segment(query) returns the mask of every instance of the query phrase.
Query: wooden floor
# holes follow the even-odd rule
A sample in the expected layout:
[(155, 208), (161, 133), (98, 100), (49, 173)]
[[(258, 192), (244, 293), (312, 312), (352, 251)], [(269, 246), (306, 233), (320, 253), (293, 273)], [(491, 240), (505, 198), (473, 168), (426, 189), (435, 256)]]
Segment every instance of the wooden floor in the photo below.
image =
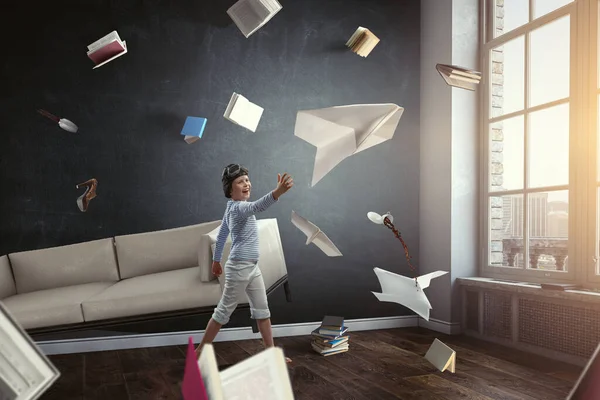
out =
[[(350, 349), (347, 353), (324, 357), (312, 351), (309, 336), (276, 338), (276, 345), (283, 347), (286, 354), (294, 360), (289, 369), (296, 399), (324, 400), (329, 399), (430, 399), (523, 399), (564, 400), (579, 375), (581, 368), (495, 345), (463, 336), (448, 336), (421, 328), (402, 328), (385, 330), (350, 332)], [(61, 379), (41, 398), (46, 400), (55, 399), (181, 399), (180, 386), (184, 371), (186, 346), (163, 347), (67, 355), (49, 356), (62, 373)], [(261, 350), (263, 344), (258, 340), (214, 343), (220, 365), (227, 366), (238, 362)], [(456, 373), (439, 372), (422, 357), (436, 337), (453, 348), (457, 353)]]

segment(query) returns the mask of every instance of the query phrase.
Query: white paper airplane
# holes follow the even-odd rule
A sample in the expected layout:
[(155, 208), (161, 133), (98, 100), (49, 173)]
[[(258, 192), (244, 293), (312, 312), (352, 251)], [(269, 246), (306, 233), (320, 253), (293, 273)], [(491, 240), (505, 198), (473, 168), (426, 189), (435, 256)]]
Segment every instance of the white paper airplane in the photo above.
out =
[(342, 256), (342, 254), (332, 241), (328, 238), (326, 234), (320, 230), (321, 229), (292, 210), (291, 222), (307, 236), (306, 245), (313, 243), (327, 255), (331, 257)]
[(339, 106), (320, 109), (298, 111), (297, 116), (294, 135), (317, 147), (311, 187), (313, 186), (338, 164), (346, 158), (361, 151), (386, 141), (392, 138), (405, 108), (387, 102), (386, 104), (362, 104)]
[(432, 279), (447, 274), (449, 271), (437, 271), (417, 277), (415, 283), (415, 278), (410, 278), (400, 275), (375, 267), (374, 270), (381, 286), (382, 293), (372, 292), (380, 301), (387, 302), (394, 302), (402, 305), (410, 309), (428, 321), (429, 319), (429, 312), (432, 308), (423, 290), (429, 286)]

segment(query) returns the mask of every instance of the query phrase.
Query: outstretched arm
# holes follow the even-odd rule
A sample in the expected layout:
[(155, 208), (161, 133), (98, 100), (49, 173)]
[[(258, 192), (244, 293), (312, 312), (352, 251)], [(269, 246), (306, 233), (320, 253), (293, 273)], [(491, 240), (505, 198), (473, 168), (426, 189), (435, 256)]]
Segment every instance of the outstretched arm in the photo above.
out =
[(226, 214), (225, 214), (222, 221), (216, 243), (215, 247), (215, 251), (213, 257), (213, 261), (220, 262), (221, 260), (223, 249), (230, 231), (226, 219)]
[(282, 176), (278, 173), (278, 184), (276, 189), (267, 194), (255, 202), (242, 202), (238, 203), (238, 211), (240, 216), (245, 217), (264, 211), (278, 200), (278, 198), (289, 190), (293, 185), (293, 178), (286, 173)]
[(252, 202), (242, 202), (238, 203), (238, 211), (239, 215), (243, 217), (247, 217), (254, 214), (265, 211), (269, 207), (274, 204), (277, 200), (274, 194), (274, 191), (272, 191), (267, 194), (261, 198), (256, 201)]

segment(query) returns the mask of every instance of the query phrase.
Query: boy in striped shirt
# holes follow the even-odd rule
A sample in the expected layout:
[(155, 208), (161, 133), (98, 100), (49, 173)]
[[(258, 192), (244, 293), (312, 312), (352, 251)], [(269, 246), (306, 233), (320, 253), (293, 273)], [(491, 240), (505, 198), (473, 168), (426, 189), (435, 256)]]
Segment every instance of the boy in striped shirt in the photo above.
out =
[[(218, 277), (224, 272), (220, 263), (224, 245), (230, 233), (232, 238), (232, 245), (228, 259), (225, 265), (225, 282), (222, 296), (208, 324), (201, 342), (196, 351), (197, 357), (201, 354), (202, 346), (206, 343), (212, 343), (222, 326), (228, 323), (231, 315), (237, 306), (237, 300), (241, 291), (245, 291), (249, 299), (252, 319), (256, 319), (265, 347), (274, 347), (266, 290), (261, 272), (258, 265), (259, 255), (259, 239), (255, 214), (264, 211), (274, 203), (293, 186), (293, 178), (286, 173), (282, 176), (278, 173), (278, 183), (276, 188), (255, 202), (249, 202), (251, 185), (247, 169), (237, 164), (230, 164), (223, 171), (222, 180), (225, 197), (229, 198), (218, 235), (213, 257), (212, 272)], [(290, 358), (286, 358), (287, 362), (291, 362)]]

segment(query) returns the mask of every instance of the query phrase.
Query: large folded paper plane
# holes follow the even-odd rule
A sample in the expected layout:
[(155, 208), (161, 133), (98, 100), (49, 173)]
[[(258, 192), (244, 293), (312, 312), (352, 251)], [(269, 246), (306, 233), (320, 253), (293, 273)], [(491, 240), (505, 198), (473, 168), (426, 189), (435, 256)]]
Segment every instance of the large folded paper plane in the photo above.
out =
[(375, 267), (374, 269), (382, 289), (382, 293), (372, 292), (380, 301), (387, 302), (394, 302), (402, 305), (412, 310), (426, 320), (429, 321), (429, 313), (432, 307), (423, 290), (430, 285), (432, 279), (447, 274), (449, 271), (437, 271), (417, 277), (415, 283), (415, 278), (411, 278), (397, 274)]
[(317, 147), (311, 187), (312, 187), (337, 165), (347, 157), (386, 141), (392, 138), (405, 108), (387, 102), (386, 104), (362, 104), (338, 106), (320, 109), (308, 110), (302, 110), (297, 113), (294, 135)]
[(294, 225), (305, 234), (307, 238), (306, 245), (313, 243), (327, 255), (331, 257), (342, 256), (342, 254), (332, 241), (328, 238), (326, 234), (319, 229), (316, 225), (299, 215), (294, 211), (292, 210), (291, 220)]

